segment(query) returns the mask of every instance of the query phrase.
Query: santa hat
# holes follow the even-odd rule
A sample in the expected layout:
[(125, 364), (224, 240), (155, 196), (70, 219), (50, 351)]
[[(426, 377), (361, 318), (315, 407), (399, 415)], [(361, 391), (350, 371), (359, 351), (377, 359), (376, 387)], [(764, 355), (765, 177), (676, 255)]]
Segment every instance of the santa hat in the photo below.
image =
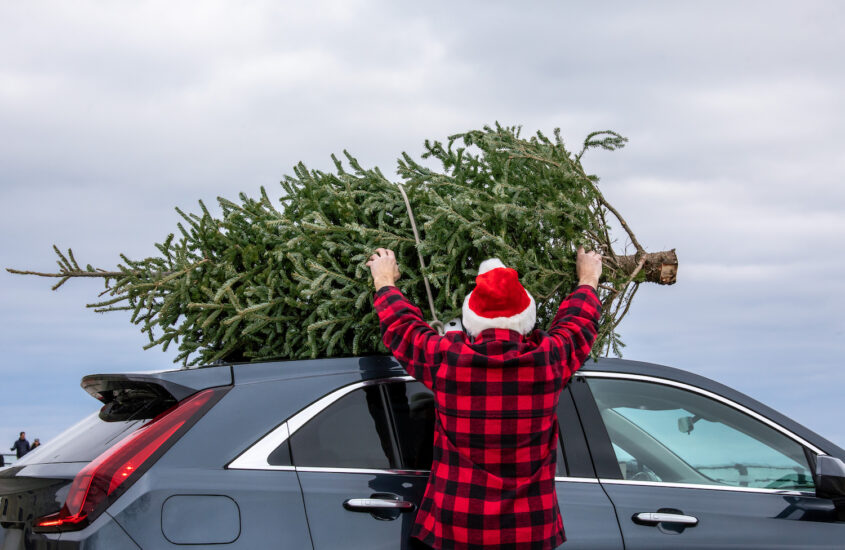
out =
[(525, 335), (533, 329), (536, 321), (536, 306), (535, 301), (519, 282), (516, 270), (506, 267), (497, 257), (483, 261), (480, 266), (475, 288), (466, 296), (463, 306), (463, 326), (471, 338), (477, 336), (482, 331), (489, 328), (511, 329)]

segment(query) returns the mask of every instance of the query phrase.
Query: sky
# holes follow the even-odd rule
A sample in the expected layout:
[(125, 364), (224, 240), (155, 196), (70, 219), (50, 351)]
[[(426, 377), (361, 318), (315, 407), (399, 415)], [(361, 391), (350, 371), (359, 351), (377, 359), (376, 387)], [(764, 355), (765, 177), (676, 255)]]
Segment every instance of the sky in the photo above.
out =
[[(680, 263), (676, 286), (643, 285), (621, 329), (627, 358), (665, 364), (707, 376), (742, 391), (845, 447), (843, 354), (845, 174), (845, 4), (833, 1), (609, 2), (391, 2), (356, 0), (297, 2), (0, 2), (0, 266), (48, 271), (55, 267), (52, 245), (72, 249), (80, 263), (114, 267), (120, 255), (148, 257), (179, 221), (174, 206), (196, 212), (198, 199), (213, 205), (217, 196), (257, 195), (261, 186), (280, 197), (278, 182), (300, 160), (314, 168), (332, 169), (330, 155), (348, 148), (362, 163), (392, 173), (400, 152), (420, 155), (423, 142), (489, 124), (522, 125), (526, 134), (558, 128), (574, 150), (589, 131), (613, 129), (631, 140), (621, 152), (590, 151), (583, 162), (648, 251), (676, 248)], [(78, 386), (84, 374), (170, 368), (175, 352), (143, 351), (144, 335), (121, 314), (97, 315), (83, 306), (95, 300), (102, 283), (81, 279), (51, 293), (51, 281), (0, 272), (0, 444), (24, 431), (47, 442), (99, 405)]]

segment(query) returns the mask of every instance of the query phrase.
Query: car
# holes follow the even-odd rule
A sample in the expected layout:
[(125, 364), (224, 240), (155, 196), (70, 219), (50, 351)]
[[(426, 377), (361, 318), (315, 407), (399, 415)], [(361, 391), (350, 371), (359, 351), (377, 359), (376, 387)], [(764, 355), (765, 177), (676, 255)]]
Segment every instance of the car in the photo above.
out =
[[(82, 379), (82, 387), (102, 403), (101, 409), (0, 473), (0, 523), (4, 531), (3, 550), (40, 549), (278, 548), (323, 550), (328, 548), (405, 549), (431, 464), (435, 416), (433, 394), (388, 355), (225, 365), (157, 372), (89, 375)], [(566, 385), (558, 405), (560, 442), (555, 483), (569, 549), (845, 548), (845, 450), (801, 425), (745, 395), (715, 381), (674, 368), (622, 359), (589, 360)]]

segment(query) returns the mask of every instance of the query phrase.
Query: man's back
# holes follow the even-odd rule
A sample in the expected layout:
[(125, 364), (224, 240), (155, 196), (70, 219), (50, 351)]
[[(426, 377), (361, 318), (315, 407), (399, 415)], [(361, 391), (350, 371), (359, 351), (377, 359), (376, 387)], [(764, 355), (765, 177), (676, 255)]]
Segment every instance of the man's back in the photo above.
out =
[(444, 431), (459, 449), (468, 449), (472, 462), (492, 475), (505, 479), (529, 477), (536, 473), (539, 464), (553, 456), (554, 444), (555, 413), (559, 396), (568, 373), (563, 372), (561, 360), (555, 350), (549, 346), (544, 334), (537, 330), (526, 338), (511, 330), (487, 329), (471, 341), (462, 334), (447, 349), (445, 363), (439, 366), (432, 383), (438, 413)]
[(558, 433), (556, 407), (562, 387), (587, 356), (594, 338), (601, 306), (592, 287), (581, 287), (563, 303), (548, 332), (535, 330), (526, 337), (511, 329), (485, 329), (474, 338), (455, 332), (440, 338), (423, 320), (420, 311), (408, 301), (396, 287), (390, 286), (377, 291), (375, 305), (381, 321), (384, 342), (406, 369), (434, 392), (436, 414), (433, 463), (429, 480), (412, 535), (436, 548), (451, 547), (514, 545), (529, 548), (554, 548), (566, 540), (555, 494), (554, 477)]
[(432, 469), (411, 536), (435, 548), (468, 548), (553, 549), (566, 540), (558, 508), (554, 480), (558, 425), (555, 411), (562, 388), (587, 357), (597, 336), (601, 305), (596, 291), (601, 273), (601, 255), (579, 249), (575, 262), (580, 286), (562, 302), (547, 332), (533, 330), (536, 320), (536, 302), (519, 281), (517, 272), (494, 257), (480, 263), (475, 286), (464, 299), (462, 318), (466, 334), (457, 331), (440, 337), (424, 320), (419, 309), (408, 301), (394, 284), (401, 275), (393, 251), (379, 247), (368, 261), (376, 291), (374, 305), (380, 320), (383, 343), (410, 374), (433, 391), (435, 400), (435, 428)]

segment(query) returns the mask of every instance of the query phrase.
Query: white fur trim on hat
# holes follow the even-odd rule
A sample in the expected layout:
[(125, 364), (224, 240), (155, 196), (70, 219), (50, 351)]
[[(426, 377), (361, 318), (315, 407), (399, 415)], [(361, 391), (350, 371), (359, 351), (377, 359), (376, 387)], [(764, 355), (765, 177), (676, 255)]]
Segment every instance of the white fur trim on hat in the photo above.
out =
[[(528, 293), (530, 300), (529, 306), (519, 314), (509, 317), (486, 318), (478, 315), (470, 309), (469, 304), (470, 297), (472, 293), (470, 292), (465, 298), (462, 309), (463, 317), (463, 327), (471, 338), (475, 338), (481, 331), (490, 328), (510, 329), (518, 332), (523, 335), (526, 335), (533, 330), (536, 322), (536, 304), (534, 298)], [(485, 263), (495, 261), (501, 264), (500, 260), (487, 260), (481, 264), (483, 269)], [(502, 264), (493, 267), (504, 267)]]
[(491, 258), (484, 261), (480, 264), (478, 274), (480, 275), (489, 271), (493, 269), (502, 267), (506, 267), (500, 259), (496, 258)]

